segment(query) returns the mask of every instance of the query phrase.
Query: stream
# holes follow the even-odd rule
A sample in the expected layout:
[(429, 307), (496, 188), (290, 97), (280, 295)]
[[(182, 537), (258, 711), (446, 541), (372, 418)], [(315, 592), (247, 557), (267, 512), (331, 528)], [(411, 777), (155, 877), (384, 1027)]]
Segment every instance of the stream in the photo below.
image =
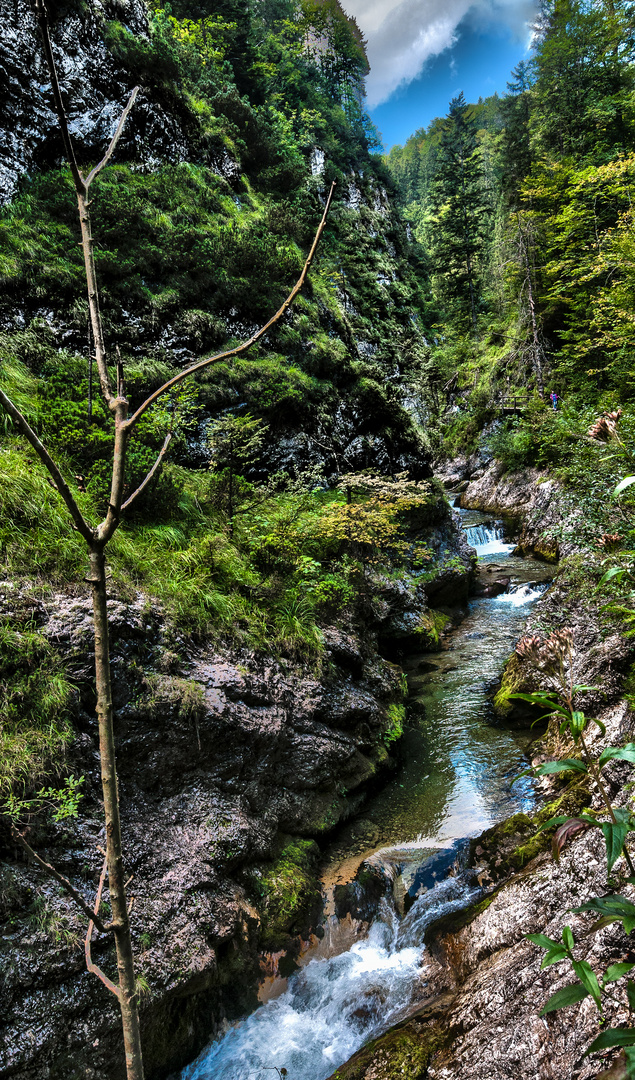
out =
[[(530, 606), (546, 587), (552, 570), (534, 559), (513, 557), (503, 524), (477, 511), (461, 511), (463, 527), (481, 562), (481, 579), (510, 577), (509, 586), (498, 596), (473, 598), (460, 625), (444, 637), (438, 652), (409, 656), (404, 666), (409, 680), (411, 721), (400, 742), (401, 766), (386, 786), (365, 805), (362, 815), (342, 830), (325, 854), (323, 881), (326, 896), (325, 935), (300, 958), (301, 968), (287, 980), (279, 980), (262, 1007), (213, 1042), (183, 1073), (181, 1080), (265, 1080), (286, 1068), (289, 1080), (325, 1080), (362, 1045), (408, 1015), (425, 1000), (425, 928), (440, 916), (463, 907), (479, 897), (480, 887), (464, 864), (470, 838), (519, 810), (531, 811), (536, 797), (529, 777), (510, 785), (526, 763), (523, 753), (535, 733), (504, 728), (492, 722), (491, 692), (524, 625)], [(334, 886), (351, 882), (362, 862), (386, 878), (388, 889), (370, 926), (336, 918), (332, 900)]]

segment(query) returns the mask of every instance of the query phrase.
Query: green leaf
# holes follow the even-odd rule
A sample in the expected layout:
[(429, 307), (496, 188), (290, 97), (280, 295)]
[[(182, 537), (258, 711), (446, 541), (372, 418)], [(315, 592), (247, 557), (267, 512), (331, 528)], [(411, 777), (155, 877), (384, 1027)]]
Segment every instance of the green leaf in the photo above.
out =
[(610, 965), (607, 969), (603, 979), (602, 986), (606, 985), (609, 983), (618, 981), (635, 966), (635, 963), (620, 962)]
[(606, 920), (622, 922), (625, 932), (629, 935), (635, 928), (635, 904), (618, 894), (601, 897), (595, 897), (579, 907), (572, 909), (573, 913), (578, 913), (590, 911), (600, 914), (603, 918), (601, 921), (603, 926), (609, 924)]
[(571, 770), (583, 773), (587, 773), (587, 766), (579, 759), (568, 758), (557, 761), (550, 761), (536, 768), (535, 775), (548, 775)]
[(629, 1007), (631, 1011), (635, 1011), (635, 984), (632, 980), (628, 980), (627, 985), (627, 995)]
[(596, 718), (591, 718), (593, 723), (595, 723), (598, 727), (603, 735), (606, 735), (606, 727), (603, 722)]
[(545, 709), (549, 710), (548, 715), (551, 715), (555, 711), (562, 713), (568, 717), (570, 712), (556, 700), (552, 700), (550, 696), (542, 693), (532, 693), (530, 694), (520, 693), (509, 694), (510, 699), (514, 698), (521, 699)]
[(528, 775), (534, 776), (534, 771), (533, 767), (529, 767), (513, 778), (511, 782), (511, 786), (517, 782), (521, 778)]
[(625, 760), (635, 765), (635, 743), (628, 743), (623, 748), (613, 747), (607, 747), (601, 754), (598, 760), (598, 764), (602, 767), (610, 760)]
[(601, 822), (600, 826), (603, 832), (606, 846), (607, 864), (607, 873), (610, 873), (613, 866), (621, 854), (629, 827), (628, 823)]
[(543, 831), (554, 826), (563, 824), (570, 820), (570, 815), (559, 815), (552, 818), (547, 821), (538, 828), (537, 832)]
[(555, 946), (560, 947), (561, 943), (542, 934), (529, 934), (524, 936), (525, 938), (541, 948), (550, 949)]
[(621, 578), (626, 572), (624, 568), (613, 567), (606, 572), (601, 578), (598, 584), (602, 585), (606, 583), (616, 577), (621, 580)]
[(546, 968), (565, 959), (569, 958), (569, 951), (564, 945), (560, 944), (545, 955), (541, 964), (541, 970)]
[(584, 731), (586, 724), (585, 716), (583, 712), (576, 710), (571, 713), (570, 726), (573, 737), (578, 738)]
[(631, 1046), (635, 1045), (635, 1029), (629, 1028), (614, 1028), (603, 1032), (594, 1041), (585, 1052), (584, 1056), (605, 1049), (617, 1046)]
[(575, 940), (572, 932), (570, 926), (564, 926), (562, 933), (562, 939), (563, 943), (568, 950), (572, 950), (575, 945)]
[(589, 992), (581, 982), (576, 982), (558, 991), (550, 997), (542, 1009), (539, 1014), (541, 1016), (576, 1003), (588, 996)]
[(613, 493), (613, 497), (617, 495), (635, 483), (635, 476), (627, 476), (620, 481), (616, 486)]
[(593, 997), (599, 1009), (601, 1003), (601, 990), (596, 976), (589, 964), (585, 961), (573, 961), (572, 965), (575, 973), (587, 990)]

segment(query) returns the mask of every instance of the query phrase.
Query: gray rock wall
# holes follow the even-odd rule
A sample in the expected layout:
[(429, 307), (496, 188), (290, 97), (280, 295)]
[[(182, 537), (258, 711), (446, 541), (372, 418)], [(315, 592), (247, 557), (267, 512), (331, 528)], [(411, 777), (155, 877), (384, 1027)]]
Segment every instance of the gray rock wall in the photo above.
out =
[[(144, 0), (124, 0), (101, 4), (100, 0), (87, 0), (87, 4), (64, 10), (63, 18), (56, 18), (54, 7), (51, 18), (51, 37), (71, 133), (80, 161), (100, 158), (107, 147), (133, 86), (132, 79), (116, 64), (104, 41), (104, 22), (109, 19), (119, 21), (141, 39), (148, 37), (148, 24)], [(0, 0), (0, 100), (0, 200), (6, 201), (15, 194), (21, 176), (62, 159), (62, 148), (46, 64), (34, 14), (26, 0)], [(146, 92), (142, 92), (130, 116), (118, 153), (150, 168), (160, 162), (185, 160), (190, 152), (187, 136), (178, 118)]]

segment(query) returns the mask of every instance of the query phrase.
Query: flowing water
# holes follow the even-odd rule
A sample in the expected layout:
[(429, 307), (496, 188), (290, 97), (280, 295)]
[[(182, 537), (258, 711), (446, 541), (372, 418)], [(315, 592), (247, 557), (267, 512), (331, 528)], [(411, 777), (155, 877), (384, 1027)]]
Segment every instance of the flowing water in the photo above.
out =
[(549, 570), (533, 560), (513, 557), (514, 544), (506, 541), (503, 524), (465, 510), (462, 514), (468, 540), (478, 551), (485, 577), (510, 577), (507, 591), (496, 597), (471, 600), (464, 620), (445, 639), (439, 653), (410, 656), (406, 663), (414, 722), (407, 729), (400, 743), (403, 764), (392, 781), (365, 806), (364, 815), (343, 831), (326, 854), (325, 887), (351, 881), (361, 862), (377, 867), (392, 884), (392, 893), (362, 937), (338, 935), (339, 925), (327, 906), (326, 933), (320, 948), (311, 951), (280, 993), (213, 1043), (182, 1075), (182, 1080), (263, 1080), (285, 1067), (290, 1080), (324, 1080), (370, 1038), (396, 1023), (425, 998), (426, 957), (422, 939), (426, 927), (441, 915), (463, 907), (479, 895), (478, 885), (462, 864), (469, 838), (517, 811), (531, 809), (535, 798), (531, 779), (511, 783), (524, 766), (523, 752), (532, 734), (525, 731), (512, 732), (491, 722), (491, 691), (522, 629), (530, 606), (544, 590)]

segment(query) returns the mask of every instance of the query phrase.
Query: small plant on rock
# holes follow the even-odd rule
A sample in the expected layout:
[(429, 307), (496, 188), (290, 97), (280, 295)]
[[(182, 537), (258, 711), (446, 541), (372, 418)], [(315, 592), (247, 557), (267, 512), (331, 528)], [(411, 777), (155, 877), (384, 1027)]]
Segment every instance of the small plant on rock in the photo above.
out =
[[(604, 735), (605, 728), (601, 721), (586, 716), (576, 705), (578, 696), (595, 688), (574, 683), (573, 670), (575, 654), (573, 634), (569, 628), (553, 632), (544, 642), (537, 636), (522, 637), (516, 648), (517, 654), (531, 664), (542, 676), (546, 689), (533, 693), (518, 693), (511, 695), (545, 710), (545, 716), (559, 719), (559, 735), (568, 737), (573, 743), (575, 756), (549, 761), (525, 771), (522, 775), (544, 776), (565, 772), (587, 775), (593, 780), (604, 804), (603, 811), (586, 811), (573, 817), (557, 816), (546, 821), (539, 831), (557, 826), (552, 842), (552, 853), (557, 862), (566, 844), (583, 831), (593, 828), (601, 829), (606, 846), (607, 874), (611, 874), (618, 859), (623, 856), (630, 874), (623, 883), (635, 883), (635, 870), (627, 844), (627, 836), (635, 830), (635, 814), (628, 806), (614, 807), (602, 774), (609, 762), (619, 760), (635, 764), (635, 742), (621, 747), (606, 746), (598, 756), (593, 755), (588, 734), (589, 724), (594, 723)], [(604, 1002), (607, 998), (628, 1009), (631, 1016), (635, 1010), (635, 981), (625, 978), (635, 966), (633, 962), (612, 963), (599, 978), (586, 960), (576, 959), (574, 937), (570, 927), (565, 926), (559, 941), (542, 934), (527, 935), (528, 940), (547, 951), (541, 968), (566, 960), (571, 964), (576, 980), (551, 996), (541, 1011), (541, 1016), (592, 997), (604, 1023)], [(576, 913), (592, 912), (600, 916), (591, 929), (592, 933), (612, 923), (620, 922), (628, 935), (635, 929), (635, 903), (620, 894), (609, 894), (602, 897), (594, 897), (572, 911)], [(615, 1027), (603, 1031), (586, 1051), (585, 1055), (617, 1046), (624, 1048), (626, 1075), (635, 1078), (635, 1027)]]

